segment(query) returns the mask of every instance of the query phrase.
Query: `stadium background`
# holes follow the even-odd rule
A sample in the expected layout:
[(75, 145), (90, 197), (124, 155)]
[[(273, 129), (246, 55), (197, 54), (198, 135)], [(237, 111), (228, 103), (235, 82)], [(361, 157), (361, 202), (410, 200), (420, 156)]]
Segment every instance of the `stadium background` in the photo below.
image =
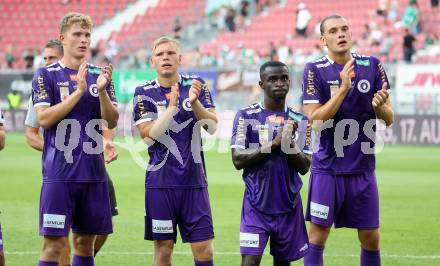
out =
[[(411, 0), (365, 0), (349, 1), (307, 0), (303, 1), (311, 16), (307, 30), (307, 36), (299, 36), (295, 30), (299, 0), (270, 1), (212, 0), (153, 0), (147, 1), (125, 0), (0, 0), (0, 20), (2, 27), (0, 34), (0, 108), (6, 112), (7, 146), (0, 154), (0, 218), (4, 232), (5, 249), (8, 265), (35, 265), (42, 243), (38, 235), (38, 202), (41, 177), (40, 155), (27, 146), (22, 133), (33, 71), (42, 63), (41, 50), (46, 42), (57, 37), (58, 22), (65, 12), (76, 11), (89, 14), (94, 22), (90, 62), (100, 65), (109, 61), (115, 65), (113, 76), (121, 114), (117, 143), (120, 154), (119, 159), (108, 167), (114, 179), (121, 214), (116, 218), (115, 232), (96, 261), (97, 265), (136, 265), (151, 264), (152, 244), (142, 240), (143, 228), (143, 194), (144, 170), (140, 167), (146, 160), (145, 148), (136, 138), (132, 139), (131, 116), (131, 99), (134, 87), (156, 74), (149, 67), (150, 45), (154, 39), (163, 34), (179, 36), (184, 50), (183, 72), (200, 75), (209, 83), (221, 120), (216, 136), (207, 140), (206, 158), (216, 233), (216, 265), (239, 265), (238, 228), (243, 187), (239, 172), (232, 168), (228, 144), (234, 114), (238, 109), (261, 99), (261, 91), (257, 85), (259, 64), (270, 59), (280, 59), (289, 65), (292, 76), (292, 91), (289, 95), (289, 104), (300, 109), (302, 67), (307, 61), (317, 58), (325, 52), (319, 44), (316, 28), (318, 21), (327, 15), (337, 13), (347, 17), (351, 25), (355, 44), (354, 50), (361, 54), (376, 55), (384, 62), (392, 88), (392, 102), (396, 115), (396, 122), (383, 133), (387, 145), (378, 156), (377, 173), (381, 197), (382, 249), (384, 265), (440, 265), (440, 245), (436, 238), (439, 233), (440, 215), (440, 167), (438, 163), (440, 136), (440, 71), (439, 10), (428, 0), (418, 0), (415, 12), (419, 14), (415, 24), (410, 24), (412, 13), (407, 11)], [(358, 248), (355, 231), (340, 230), (333, 232), (326, 250), (328, 265), (357, 265)], [(173, 265), (192, 265), (189, 247), (178, 243)], [(404, 60), (404, 28), (409, 28), (415, 38), (412, 61)], [(7, 98), (15, 90), (21, 97), (21, 102), (17, 109), (10, 108)], [(306, 199), (308, 174), (304, 178), (303, 199)], [(271, 265), (269, 256), (265, 257), (262, 265)]]

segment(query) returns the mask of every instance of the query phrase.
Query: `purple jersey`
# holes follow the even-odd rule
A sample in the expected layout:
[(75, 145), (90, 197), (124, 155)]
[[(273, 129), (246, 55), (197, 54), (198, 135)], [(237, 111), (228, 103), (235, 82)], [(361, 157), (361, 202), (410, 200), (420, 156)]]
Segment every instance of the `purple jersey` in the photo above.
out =
[[(245, 195), (253, 206), (263, 213), (271, 215), (276, 215), (290, 212), (295, 206), (298, 199), (299, 192), (302, 186), (302, 182), (294, 165), (289, 164), (288, 157), (280, 148), (271, 152), (265, 161), (260, 164), (243, 168), (243, 178), (246, 188)], [(236, 114), (233, 125), (233, 129), (231, 143), (231, 148), (247, 149), (248, 148), (258, 147), (274, 139), (288, 117), (288, 111), (293, 112), (290, 108), (282, 112), (274, 112), (263, 108), (262, 104), (258, 103), (242, 109)], [(310, 141), (311, 128), (307, 122), (307, 118), (299, 113), (295, 112), (302, 120), (299, 121), (297, 131), (294, 137), (296, 142), (304, 153), (311, 154), (309, 147)]]
[[(87, 90), (75, 106), (63, 120), (44, 130), (44, 144), (42, 157), (43, 173), (43, 182), (47, 183), (54, 182), (101, 182), (106, 180), (106, 174), (102, 151), (93, 153), (85, 152), (86, 147), (96, 148), (102, 142), (102, 138), (91, 138), (92, 132), (102, 135), (101, 131), (95, 123), (88, 123), (92, 120), (97, 119), (101, 119), (100, 105), (96, 81), (101, 70), (98, 66), (89, 65), (86, 76)], [(61, 102), (76, 90), (77, 82), (75, 81), (77, 70), (69, 69), (60, 62), (38, 69), (34, 76), (32, 83), (33, 89), (33, 102), (35, 107), (43, 105), (46, 106), (53, 106)], [(116, 100), (112, 81), (106, 89), (112, 102), (116, 105)], [(75, 144), (71, 156), (66, 156), (66, 152), (59, 148), (61, 145), (70, 145), (71, 143)], [(66, 128), (65, 123), (70, 123)]]
[[(365, 122), (370, 121), (377, 119), (372, 104), (374, 93), (381, 89), (383, 83), (388, 81), (384, 68), (378, 59), (374, 57), (352, 54), (355, 60), (354, 65), (355, 76), (352, 80), (351, 88), (345, 98), (342, 104), (337, 112), (334, 116), (333, 126), (322, 130), (319, 139), (319, 147), (315, 150), (313, 155), (311, 171), (317, 173), (340, 174), (358, 174), (362, 172), (374, 170), (375, 166), (375, 158), (374, 154), (365, 154), (362, 150), (362, 143), (367, 144), (368, 147), (374, 147), (374, 134), (365, 135), (364, 125), (375, 130), (375, 126), (371, 127)], [(340, 87), (341, 81), (339, 74), (342, 70), (344, 66), (333, 62), (327, 55), (317, 60), (306, 64), (303, 76), (303, 104), (325, 104)], [(353, 144), (342, 147), (343, 156), (337, 156), (335, 138), (335, 127), (341, 120), (350, 119), (357, 122), (359, 126), (359, 132)], [(344, 139), (347, 139), (348, 131), (346, 126), (343, 134)]]
[[(193, 79), (197, 79), (205, 84), (203, 80), (197, 77), (193, 76), (180, 75), (179, 82), (179, 111), (174, 116), (170, 127), (164, 135), (148, 147), (149, 159), (149, 167), (146, 173), (146, 185), (150, 188), (194, 188), (207, 186), (206, 176), (203, 153), (201, 150), (201, 131), (194, 113), (189, 102), (189, 91)], [(137, 125), (147, 121), (151, 121), (155, 120), (165, 111), (169, 104), (169, 96), (172, 88), (161, 87), (157, 80), (151, 80), (145, 84), (136, 88), (134, 96), (134, 109), (133, 113), (135, 124)], [(205, 85), (199, 96), (199, 100), (204, 107), (209, 109), (214, 107), (211, 95)]]

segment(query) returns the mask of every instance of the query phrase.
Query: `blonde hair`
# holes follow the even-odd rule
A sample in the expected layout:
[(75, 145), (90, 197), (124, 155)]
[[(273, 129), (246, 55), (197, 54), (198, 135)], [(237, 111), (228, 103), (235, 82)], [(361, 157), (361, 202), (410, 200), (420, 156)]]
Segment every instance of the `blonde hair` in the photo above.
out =
[(162, 44), (171, 42), (175, 44), (177, 48), (177, 50), (180, 54), (180, 42), (176, 39), (172, 37), (168, 36), (162, 36), (158, 38), (153, 42), (152, 51), (153, 55), (154, 53), (154, 52), (157, 47), (158, 46)]
[(73, 25), (78, 23), (82, 27), (86, 27), (90, 29), (91, 31), (93, 24), (91, 17), (88, 15), (75, 12), (68, 12), (61, 20), (59, 30), (60, 34), (64, 33), (65, 31)]

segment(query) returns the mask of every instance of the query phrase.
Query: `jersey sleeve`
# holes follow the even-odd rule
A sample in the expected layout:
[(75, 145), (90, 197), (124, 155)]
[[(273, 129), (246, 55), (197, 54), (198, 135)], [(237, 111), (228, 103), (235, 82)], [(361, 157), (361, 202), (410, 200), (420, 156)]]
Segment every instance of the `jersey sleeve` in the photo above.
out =
[(246, 124), (244, 113), (241, 109), (240, 111), (238, 111), (234, 119), (233, 124), (232, 134), (231, 141), (231, 148), (235, 148), (244, 149), (248, 148), (249, 144), (249, 140), (247, 136), (248, 130), (246, 130), (247, 125)]
[(117, 101), (115, 93), (114, 84), (113, 80), (111, 80), (107, 86), (106, 90), (113, 105), (117, 105)]
[(312, 104), (316, 103), (319, 104), (323, 104), (324, 102), (322, 98), (321, 85), (318, 74), (316, 70), (316, 69), (312, 63), (308, 63), (305, 67), (303, 74), (303, 84), (302, 82), (303, 90), (303, 104)]
[(198, 98), (199, 100), (206, 109), (215, 108), (211, 94), (206, 82), (202, 79), (201, 78), (197, 78), (202, 84), (202, 88)]
[(136, 126), (144, 122), (153, 121), (158, 118), (158, 113), (156, 105), (155, 106), (154, 101), (148, 94), (148, 90), (144, 90), (143, 87), (136, 87), (133, 102), (133, 118)]
[(390, 88), (390, 86), (387, 75), (383, 66), (381, 62), (376, 57), (376, 65), (375, 63), (376, 70), (376, 74), (374, 83), (375, 88), (374, 86), (375, 91), (378, 91), (382, 89), (383, 83), (387, 82), (387, 90), (391, 89)]
[(25, 120), (25, 126), (31, 127), (34, 128), (39, 128), (39, 123), (38, 123), (36, 111), (32, 101), (32, 95), (29, 100), (28, 107), (28, 109)]
[(39, 68), (36, 72), (33, 78), (32, 83), (32, 87), (33, 103), (34, 107), (41, 106), (50, 106), (54, 104), (53, 100), (53, 90), (51, 85), (51, 81), (50, 81), (46, 71), (44, 71), (44, 68)]

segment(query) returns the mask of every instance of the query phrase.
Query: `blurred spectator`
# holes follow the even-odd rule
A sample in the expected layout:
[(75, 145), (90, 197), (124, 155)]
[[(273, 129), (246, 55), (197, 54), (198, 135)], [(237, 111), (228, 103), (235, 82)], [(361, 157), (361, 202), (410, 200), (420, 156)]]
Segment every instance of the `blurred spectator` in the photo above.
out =
[(271, 41), (269, 44), (269, 59), (272, 61), (278, 61), (278, 50), (274, 43), (274, 42)]
[(287, 62), (289, 54), (289, 47), (287, 45), (285, 40), (282, 40), (282, 41), (279, 46), (277, 52), (279, 62), (280, 61), (286, 64), (288, 64), (285, 62)]
[(384, 18), (387, 18), (388, 13), (389, 1), (387, 0), (378, 0), (378, 7), (376, 11), (378, 15)]
[(236, 12), (233, 8), (229, 6), (227, 10), (227, 12), (225, 20), (226, 29), (231, 32), (235, 32), (236, 28), (235, 20)]
[(325, 55), (325, 53), (322, 46), (319, 44), (315, 44), (314, 48), (311, 53), (309, 57), (310, 60), (307, 61), (310, 61), (315, 60)]
[(315, 37), (317, 37), (321, 36), (320, 28), (321, 22), (321, 18), (318, 18), (315, 23), (315, 25), (313, 29), (313, 30)]
[(114, 58), (114, 56), (118, 54), (119, 49), (118, 45), (115, 40), (111, 39), (110, 39), (108, 43), (108, 45), (106, 49), (104, 55), (105, 53), (105, 58), (110, 62), (112, 62)]
[(250, 12), (250, 3), (246, 0), (242, 0), (240, 4), (240, 17), (239, 21), (240, 27), (244, 27), (242, 26), (245, 25), (246, 21), (249, 16)]
[(431, 7), (434, 14), (436, 17), (439, 13), (439, 0), (432, 0), (430, 1), (431, 3)]
[(396, 0), (392, 0), (390, 6), (389, 5), (388, 16), (388, 20), (391, 22), (395, 22), (397, 20), (398, 14), (398, 1)]
[(173, 30), (174, 38), (179, 39), (181, 38), (181, 33), (182, 27), (181, 23), (180, 18), (179, 16), (176, 16), (174, 20)]
[(409, 29), (412, 34), (417, 34), (419, 33), (421, 29), (420, 20), (420, 11), (418, 7), (418, 4), (416, 0), (409, 0), (409, 5), (405, 8), (402, 19), (403, 26)]
[(307, 30), (308, 24), (311, 18), (311, 15), (306, 6), (304, 2), (300, 2), (297, 7), (296, 16), (296, 32), (298, 36), (308, 37), (307, 36)]
[(389, 61), (389, 58), (390, 54), (394, 41), (394, 40), (389, 31), (386, 31), (385, 35), (381, 42), (379, 51), (379, 55), (385, 58), (385, 61)]
[(36, 55), (35, 54), (33, 49), (29, 48), (24, 51), (22, 57), (25, 62), (25, 69), (32, 69), (34, 65), (34, 60)]
[(382, 32), (376, 23), (371, 24), (373, 25), (371, 32), (369, 36), (368, 43), (369, 46), (379, 46), (381, 42), (383, 36)]
[(9, 107), (9, 110), (17, 110), (20, 108), (21, 100), (21, 94), (16, 90), (11, 90), (7, 95), (7, 99)]
[(405, 30), (405, 34), (403, 38), (403, 47), (404, 57), (404, 61), (408, 63), (411, 63), (413, 54), (414, 54), (414, 43), (416, 39), (414, 37), (411, 33), (406, 27)]
[(13, 68), (14, 63), (16, 59), (13, 54), (14, 50), (14, 46), (11, 44), (10, 44), (6, 46), (5, 51), (5, 57), (6, 67), (9, 68)]

